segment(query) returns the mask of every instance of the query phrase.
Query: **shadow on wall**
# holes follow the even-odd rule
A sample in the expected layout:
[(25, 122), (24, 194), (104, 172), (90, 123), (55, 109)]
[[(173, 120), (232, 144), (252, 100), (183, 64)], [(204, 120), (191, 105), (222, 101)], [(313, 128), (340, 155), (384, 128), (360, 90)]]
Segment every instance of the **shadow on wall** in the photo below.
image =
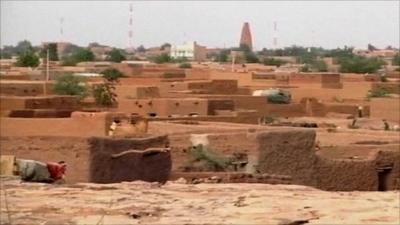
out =
[(314, 146), (315, 142), (315, 131), (311, 130), (298, 129), (286, 130), (283, 129), (278, 131), (270, 131), (261, 133), (257, 136), (259, 156), (257, 169), (261, 173), (266, 173), (291, 176), (293, 183), (303, 185), (313, 186), (324, 190), (335, 191), (379, 191), (400, 189), (400, 183), (398, 177), (400, 177), (400, 152), (380, 151), (373, 160), (346, 160), (330, 159), (324, 158), (315, 154)]
[(89, 182), (104, 183), (110, 183), (126, 181), (140, 180), (152, 182), (164, 182), (168, 180), (172, 166), (171, 156), (169, 151), (155, 151), (149, 154), (135, 153), (129, 153), (130, 150), (136, 150), (143, 151), (149, 148), (165, 148), (168, 144), (168, 136), (156, 136), (155, 137), (128, 139), (94, 138), (89, 139), (90, 149), (89, 169), (90, 173), (89, 178)]

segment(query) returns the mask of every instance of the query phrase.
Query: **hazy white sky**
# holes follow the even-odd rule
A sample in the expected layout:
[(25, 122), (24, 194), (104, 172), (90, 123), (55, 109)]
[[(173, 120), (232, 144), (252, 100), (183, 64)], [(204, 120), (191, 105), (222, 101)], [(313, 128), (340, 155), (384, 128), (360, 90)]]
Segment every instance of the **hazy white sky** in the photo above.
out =
[[(176, 44), (192, 40), (209, 47), (228, 47), (237, 46), (239, 41), (242, 22), (249, 22), (253, 38), (253, 42), (256, 49), (273, 46), (273, 20), (278, 22), (278, 47), (289, 46), (294, 44), (308, 46), (321, 46), (329, 48), (342, 47), (346, 45), (364, 49), (369, 42), (382, 48), (388, 45), (399, 47), (400, 20), (399, 16), (400, 6), (399, 1), (287, 1), (281, 2), (273, 1), (131, 1), (8, 1), (1, 0), (1, 45), (15, 44), (19, 41), (25, 39), (29, 40), (34, 44), (39, 44), (43, 41), (57, 41), (62, 40), (86, 46), (90, 41), (124, 48), (128, 46), (129, 3), (133, 3), (133, 45), (158, 46), (165, 42)], [(60, 17), (64, 18), (63, 26), (64, 36), (60, 35)]]

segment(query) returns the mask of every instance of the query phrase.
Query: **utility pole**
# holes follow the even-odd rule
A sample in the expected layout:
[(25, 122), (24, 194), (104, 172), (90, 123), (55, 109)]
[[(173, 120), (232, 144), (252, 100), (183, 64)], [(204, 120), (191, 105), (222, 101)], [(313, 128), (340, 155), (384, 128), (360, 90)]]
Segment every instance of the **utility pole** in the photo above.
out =
[(49, 47), (47, 47), (46, 65), (46, 75), (44, 83), (44, 95), (47, 95), (47, 83), (49, 79)]
[(236, 52), (234, 51), (232, 51), (232, 60), (231, 71), (234, 72), (234, 68), (236, 56)]

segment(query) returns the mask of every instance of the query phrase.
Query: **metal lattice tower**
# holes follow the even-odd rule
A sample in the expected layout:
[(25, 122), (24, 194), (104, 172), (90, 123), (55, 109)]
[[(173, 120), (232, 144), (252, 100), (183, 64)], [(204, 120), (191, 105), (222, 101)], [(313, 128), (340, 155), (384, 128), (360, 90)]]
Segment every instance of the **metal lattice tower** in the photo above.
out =
[(133, 48), (132, 43), (134, 42), (132, 41), (133, 35), (133, 7), (131, 2), (129, 5), (129, 22), (128, 27), (129, 25), (128, 30), (128, 47), (131, 51)]
[(276, 50), (278, 47), (278, 28), (277, 21), (274, 21), (273, 26), (274, 26), (273, 37), (273, 46)]
[(64, 19), (62, 16), (59, 20), (60, 24), (60, 42), (63, 42), (64, 36), (64, 28), (63, 30)]

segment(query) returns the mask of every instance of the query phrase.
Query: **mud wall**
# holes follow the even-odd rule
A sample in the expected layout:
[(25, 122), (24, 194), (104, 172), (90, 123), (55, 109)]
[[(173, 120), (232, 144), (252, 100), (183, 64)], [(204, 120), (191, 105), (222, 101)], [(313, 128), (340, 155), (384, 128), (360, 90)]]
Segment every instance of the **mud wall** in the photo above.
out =
[(158, 87), (154, 86), (141, 86), (123, 85), (120, 85), (116, 86), (116, 93), (119, 99), (128, 98), (159, 98), (160, 96), (160, 92)]
[(66, 109), (75, 110), (79, 108), (78, 103), (78, 98), (71, 96), (54, 96), (32, 97), (27, 97), (5, 96), (0, 96), (0, 110), (12, 110), (35, 109)]
[(399, 82), (395, 83), (383, 82), (375, 82), (374, 84), (373, 82), (371, 87), (373, 91), (379, 90), (382, 89), (386, 90), (388, 93), (399, 94), (400, 94), (400, 84)]
[[(348, 114), (355, 116), (359, 115), (358, 114), (358, 106), (356, 105), (338, 104), (325, 104), (327, 114), (329, 112), (337, 113)], [(366, 105), (363, 105), (363, 111), (362, 109), (363, 115), (363, 117), (369, 117), (370, 115), (370, 106)]]
[(124, 63), (114, 63), (112, 66), (112, 68), (116, 69), (121, 72), (124, 76), (130, 76), (141, 75), (143, 72), (143, 65), (132, 65)]
[(385, 119), (389, 121), (400, 122), (400, 99), (398, 98), (371, 98), (370, 103), (371, 113), (371, 117), (374, 118)]
[(304, 98), (309, 98), (313, 97), (325, 101), (331, 101), (335, 98), (346, 99), (363, 99), (367, 96), (368, 92), (371, 88), (371, 82), (359, 81), (361, 82), (343, 82), (343, 89), (329, 88), (321, 88), (321, 83), (300, 84), (296, 84), (297, 88), (287, 88), (284, 90), (290, 91), (292, 95), (294, 102), (298, 102)]
[(81, 137), (102, 136), (106, 136), (114, 114), (108, 113), (87, 113), (73, 112), (70, 118), (12, 118), (0, 117), (0, 130), (2, 135), (9, 136), (62, 136)]
[(378, 182), (375, 167), (373, 161), (340, 160), (330, 159), (326, 159), (319, 157), (314, 165), (313, 172), (313, 186), (324, 190), (333, 191), (352, 191), (356, 190), (363, 191), (376, 191), (378, 186)]
[(252, 75), (252, 80), (275, 80), (275, 73), (267, 73), (253, 72)]
[(236, 94), (238, 91), (238, 81), (236, 80), (212, 80), (211, 83), (210, 92), (213, 94)]
[(1, 136), (0, 141), (2, 148), (0, 153), (14, 155), (18, 158), (38, 160), (44, 162), (57, 162), (61, 160), (65, 161), (68, 165), (66, 175), (68, 183), (83, 182), (96, 182), (105, 183), (126, 181), (130, 181), (138, 179), (149, 181), (164, 181), (168, 178), (171, 166), (171, 162), (169, 153), (163, 153), (145, 156), (141, 155), (129, 155), (116, 159), (111, 159), (110, 154), (118, 153), (126, 150), (133, 149), (142, 150), (149, 147), (164, 147), (169, 139), (165, 136), (150, 137), (142, 139), (115, 139), (93, 138), (67, 137), (46, 137), (42, 136), (20, 137), (9, 137)]
[(233, 100), (225, 99), (211, 99), (209, 100), (208, 101), (208, 115), (216, 115), (216, 110), (227, 110), (232, 111), (236, 108), (235, 107)]
[[(392, 190), (395, 189), (400, 190), (400, 152), (398, 151), (379, 151), (377, 157), (375, 161), (375, 167), (378, 168), (382, 168), (387, 167), (391, 168), (391, 169), (386, 179), (387, 183), (386, 183), (388, 190)], [(400, 147), (399, 145), (397, 149), (399, 149)]]
[[(0, 94), (4, 95), (23, 96), (32, 96), (43, 95), (44, 93), (44, 86), (43, 82), (25, 82), (21, 81), (17, 82), (12, 82), (9, 81), (5, 82), (0, 82)], [(53, 84), (49, 83), (46, 84), (47, 92), (48, 94), (52, 94), (52, 88)]]
[(323, 75), (319, 73), (291, 73), (289, 76), (289, 82), (290, 84), (299, 83), (308, 83), (306, 84), (313, 83), (321, 83), (322, 81), (322, 77)]
[(67, 182), (87, 182), (89, 175), (88, 164), (89, 166), (89, 144), (86, 138), (76, 137), (46, 137), (42, 136), (20, 137), (7, 137), (5, 133), (2, 132), (0, 139), (1, 150), (1, 154), (9, 154), (14, 155), (18, 158), (36, 160), (46, 162), (57, 162), (62, 160), (66, 162), (68, 166), (66, 174), (67, 178)]
[(125, 181), (142, 180), (152, 182), (164, 182), (168, 179), (172, 166), (172, 164), (170, 152), (163, 152), (146, 155), (140, 154), (129, 154), (116, 158), (112, 158), (111, 155), (134, 149), (141, 150), (152, 147), (165, 147), (168, 142), (167, 136), (159, 136), (155, 137), (152, 137), (140, 139), (122, 139), (100, 138), (89, 138), (90, 148), (90, 152), (89, 181), (99, 183), (111, 183)]
[(251, 85), (253, 83), (252, 80), (252, 74), (247, 72), (241, 73), (235, 72), (223, 71), (211, 70), (210, 73), (210, 79), (215, 80), (236, 80), (238, 81), (238, 85), (241, 86)]
[(267, 173), (291, 176), (294, 183), (305, 185), (313, 185), (312, 175), (313, 173), (313, 164), (316, 158), (312, 150), (314, 146), (315, 136), (315, 131), (300, 129), (281, 129), (283, 130), (269, 131), (258, 134), (257, 138), (259, 155), (258, 158), (258, 171), (261, 173)]
[(210, 76), (210, 70), (208, 69), (193, 68), (191, 69), (186, 69), (186, 80), (209, 80)]
[(222, 99), (232, 100), (234, 103), (234, 107), (236, 111), (243, 110), (256, 110), (258, 116), (264, 116), (268, 115), (280, 117), (291, 117), (304, 116), (305, 114), (304, 106), (298, 103), (286, 104), (276, 104), (268, 103), (266, 96), (236, 95), (205, 95), (201, 98), (205, 98), (211, 101), (215, 99)]
[[(250, 156), (256, 156), (256, 152), (257, 142), (256, 143), (255, 138), (245, 132), (231, 132), (229, 133), (211, 133), (207, 135), (209, 143), (209, 148), (214, 152), (220, 155), (225, 156), (230, 156), (235, 153), (242, 153), (246, 154)], [(172, 172), (183, 172), (188, 164), (189, 156), (187, 151), (191, 144), (190, 139), (190, 134), (183, 134), (181, 135), (170, 135), (169, 138), (171, 147), (172, 147), (171, 153), (173, 164)]]
[(257, 135), (258, 149), (259, 154), (257, 167), (260, 173), (265, 173), (291, 176), (293, 183), (297, 184), (313, 186), (324, 190), (335, 191), (377, 191), (380, 184), (377, 168), (389, 168), (390, 172), (385, 179), (385, 190), (400, 189), (400, 153), (397, 151), (391, 151), (383, 150), (373, 157), (365, 160), (337, 159), (328, 158), (316, 155), (314, 148), (315, 135), (315, 131), (311, 130), (300, 129), (282, 130), (266, 131)]
[(207, 115), (208, 111), (208, 105), (207, 100), (198, 98), (187, 98), (183, 99), (177, 98), (156, 98), (154, 99), (126, 99), (120, 101), (118, 107), (118, 111), (129, 113), (137, 113), (144, 116), (156, 116), (165, 117), (177, 115), (183, 116), (187, 116), (191, 114), (203, 115)]
[(71, 117), (72, 111), (73, 110), (65, 110), (45, 109), (25, 109), (23, 110), (12, 110), (5, 113), (2, 115), (7, 115), (8, 117), (25, 118), (66, 118)]

